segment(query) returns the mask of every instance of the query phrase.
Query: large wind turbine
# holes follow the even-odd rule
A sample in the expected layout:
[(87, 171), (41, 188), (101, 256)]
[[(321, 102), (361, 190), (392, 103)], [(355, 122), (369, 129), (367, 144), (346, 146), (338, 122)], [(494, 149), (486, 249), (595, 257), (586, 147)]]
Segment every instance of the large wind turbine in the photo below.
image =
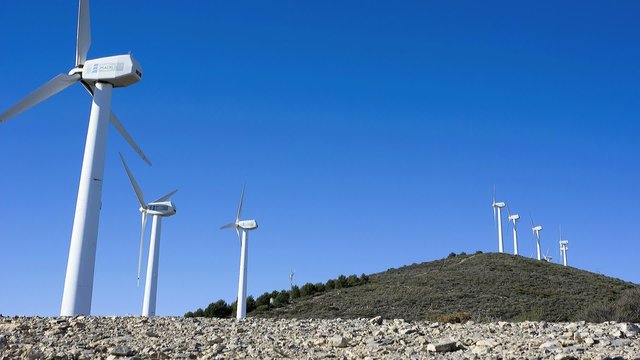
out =
[(540, 231), (544, 228), (540, 225), (536, 226), (534, 223), (533, 219), (530, 215), (532, 230), (532, 231), (536, 239), (537, 259), (540, 260), (542, 259), (541, 251), (540, 238)]
[(78, 14), (76, 57), (75, 66), (66, 74), (59, 74), (0, 115), (0, 124), (77, 82), (83, 85), (93, 98), (76, 206), (61, 308), (61, 316), (84, 315), (90, 314), (99, 218), (104, 167), (107, 127), (107, 121), (111, 122), (125, 139), (142, 158), (150, 164), (147, 158), (111, 111), (112, 87), (126, 87), (139, 81), (142, 76), (142, 70), (138, 62), (129, 54), (86, 60), (91, 41), (89, 9), (89, 0), (80, 0)]
[[(497, 220), (498, 232), (499, 253), (503, 253), (503, 239), (502, 224), (501, 209), (507, 205), (503, 202), (496, 202), (496, 196), (495, 185), (494, 189), (492, 201), (492, 205), (494, 213), (494, 224)], [(497, 219), (496, 218), (496, 211), (497, 213)]]
[(508, 220), (512, 222), (513, 230), (514, 251), (514, 255), (519, 255), (518, 250), (517, 230), (517, 226), (516, 224), (519, 219), (520, 219), (520, 215), (516, 214), (511, 214), (509, 207), (507, 205), (508, 215), (509, 213)]
[(177, 192), (177, 189), (148, 204), (145, 203), (142, 191), (126, 163), (121, 153), (120, 157), (124, 167), (140, 205), (140, 211), (142, 214), (142, 224), (140, 238), (140, 247), (138, 267), (138, 285), (140, 277), (144, 237), (147, 219), (147, 215), (153, 215), (151, 237), (148, 258), (142, 316), (150, 317), (155, 316), (156, 304), (157, 288), (159, 261), (161, 222), (162, 217), (168, 217), (176, 214), (176, 206), (170, 201), (166, 201)]
[[(243, 188), (240, 201), (235, 222), (222, 226), (221, 229), (230, 228), (235, 228), (237, 235), (241, 242), (241, 249), (240, 268), (238, 289), (237, 310), (236, 319), (244, 319), (246, 316), (246, 310), (247, 286), (246, 282), (247, 278), (248, 234), (248, 231), (256, 229), (258, 226), (256, 220), (240, 220), (245, 190), (244, 186)], [(242, 229), (242, 235), (240, 232)]]

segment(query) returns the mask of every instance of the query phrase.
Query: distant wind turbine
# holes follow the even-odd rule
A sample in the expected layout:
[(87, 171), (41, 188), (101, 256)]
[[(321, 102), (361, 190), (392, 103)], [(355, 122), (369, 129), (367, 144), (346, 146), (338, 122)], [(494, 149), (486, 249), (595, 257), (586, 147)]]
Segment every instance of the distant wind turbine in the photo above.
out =
[[(501, 209), (507, 205), (503, 202), (496, 202), (496, 190), (494, 184), (494, 188), (492, 201), (492, 205), (494, 213), (494, 224), (497, 220), (498, 238), (499, 248), (499, 254), (504, 252), (503, 242), (502, 221), (501, 213)], [(497, 219), (496, 218), (497, 215)]]
[(245, 188), (243, 187), (240, 201), (235, 222), (222, 226), (221, 229), (232, 228), (236, 230), (237, 235), (241, 242), (241, 251), (240, 266), (238, 290), (237, 309), (236, 319), (244, 319), (246, 316), (247, 279), (248, 245), (248, 231), (257, 229), (258, 225), (256, 220), (240, 220), (244, 196), (245, 192)]
[(120, 157), (124, 167), (140, 205), (140, 211), (142, 214), (142, 222), (140, 238), (140, 248), (138, 266), (138, 283), (139, 285), (142, 258), (144, 237), (147, 219), (147, 215), (153, 215), (151, 236), (146, 276), (142, 316), (150, 317), (155, 316), (156, 310), (157, 285), (158, 279), (161, 223), (162, 217), (168, 217), (176, 214), (176, 207), (172, 202), (167, 200), (177, 192), (177, 189), (148, 204), (144, 200), (143, 194), (132, 173), (126, 163), (121, 153)]
[(534, 223), (532, 216), (530, 215), (532, 230), (532, 232), (536, 239), (536, 241), (537, 259), (540, 260), (542, 259), (541, 254), (540, 233), (540, 231), (544, 228), (540, 225), (536, 226)]
[(519, 255), (518, 250), (517, 229), (517, 222), (520, 218), (520, 215), (516, 214), (511, 214), (509, 207), (507, 205), (508, 215), (508, 220), (512, 222), (513, 230), (514, 251), (514, 255)]
[(567, 257), (568, 245), (569, 241), (568, 240), (564, 240), (562, 239), (562, 235), (561, 226), (560, 229), (560, 239), (559, 243), (560, 247), (560, 252), (563, 259), (563, 265), (566, 266), (567, 266)]
[(107, 128), (107, 122), (110, 121), (144, 161), (152, 165), (147, 158), (111, 111), (112, 88), (126, 87), (139, 81), (142, 76), (142, 69), (139, 63), (129, 54), (86, 60), (91, 41), (89, 0), (80, 0), (78, 10), (77, 35), (75, 67), (67, 73), (61, 73), (24, 98), (0, 115), (0, 124), (78, 82), (89, 92), (93, 99), (78, 191), (61, 307), (60, 316), (86, 315), (90, 314), (91, 308), (99, 218), (103, 181)]

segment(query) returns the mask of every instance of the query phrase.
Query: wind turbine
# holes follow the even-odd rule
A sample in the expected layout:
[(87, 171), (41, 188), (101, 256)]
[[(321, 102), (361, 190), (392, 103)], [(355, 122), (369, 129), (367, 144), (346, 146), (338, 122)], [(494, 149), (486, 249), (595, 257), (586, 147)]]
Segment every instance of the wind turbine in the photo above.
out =
[(121, 153), (120, 157), (124, 167), (140, 205), (140, 211), (142, 215), (142, 224), (140, 238), (140, 248), (138, 266), (138, 284), (139, 286), (143, 248), (143, 244), (146, 225), (148, 214), (153, 215), (151, 236), (146, 276), (142, 316), (150, 317), (155, 316), (157, 291), (161, 224), (162, 217), (168, 217), (176, 214), (176, 207), (172, 202), (167, 200), (177, 192), (177, 189), (150, 203), (146, 204), (144, 200), (142, 191), (126, 163)]
[(89, 0), (79, 0), (78, 14), (76, 57), (75, 66), (66, 74), (59, 74), (11, 107), (0, 115), (1, 123), (54, 95), (75, 83), (79, 82), (91, 95), (93, 99), (79, 185), (61, 308), (61, 316), (90, 315), (95, 264), (95, 260), (104, 168), (107, 126), (109, 120), (145, 162), (152, 165), (147, 158), (111, 111), (112, 87), (126, 87), (139, 81), (142, 76), (142, 70), (139, 63), (129, 54), (87, 60), (87, 55), (91, 42)]
[(532, 228), (532, 232), (534, 235), (536, 239), (536, 243), (537, 257), (538, 260), (541, 260), (541, 254), (540, 235), (540, 231), (544, 228), (540, 225), (536, 226), (534, 223), (532, 216), (530, 215), (531, 222)]
[[(247, 278), (248, 246), (248, 231), (256, 229), (258, 226), (256, 220), (240, 220), (245, 190), (244, 186), (243, 188), (240, 201), (235, 222), (222, 226), (221, 229), (231, 228), (235, 228), (237, 235), (241, 242), (241, 252), (239, 278), (238, 290), (237, 309), (236, 319), (244, 319), (246, 316), (246, 302), (247, 286), (246, 282)], [(240, 232), (242, 229), (242, 235)]]
[(293, 281), (294, 275), (295, 273), (293, 269), (292, 269), (289, 276), (290, 284), (290, 299), (293, 299)]
[(516, 214), (511, 214), (509, 207), (507, 205), (508, 215), (508, 220), (512, 222), (513, 228), (514, 249), (514, 255), (518, 256), (518, 250), (517, 231), (517, 227), (516, 222), (520, 219), (520, 215)]
[(563, 265), (566, 266), (567, 266), (567, 257), (568, 245), (569, 241), (567, 240), (563, 240), (562, 237), (561, 226), (560, 228), (560, 242), (559, 240), (560, 250), (561, 255), (563, 258)]
[[(493, 194), (492, 205), (494, 212), (494, 224), (497, 220), (498, 232), (499, 253), (503, 253), (503, 241), (502, 224), (501, 209), (507, 205), (503, 202), (496, 202), (496, 191), (494, 185), (494, 190)], [(496, 211), (497, 213), (497, 219), (496, 218)]]
[(547, 249), (547, 252), (546, 250), (544, 257), (543, 255), (543, 260), (547, 261), (548, 262), (552, 262), (552, 257), (548, 255), (549, 251), (549, 249)]

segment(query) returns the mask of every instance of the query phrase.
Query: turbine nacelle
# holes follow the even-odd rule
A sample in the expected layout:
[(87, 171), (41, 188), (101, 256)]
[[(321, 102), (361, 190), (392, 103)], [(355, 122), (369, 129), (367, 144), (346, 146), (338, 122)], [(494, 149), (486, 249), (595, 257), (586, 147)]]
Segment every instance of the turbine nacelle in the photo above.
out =
[(145, 211), (149, 215), (155, 215), (168, 217), (176, 214), (176, 208), (174, 204), (170, 201), (164, 201), (162, 202), (157, 202), (149, 203), (146, 208), (140, 208), (141, 213)]
[(492, 206), (498, 208), (504, 208), (506, 205), (506, 203), (504, 202), (494, 202)]
[(514, 215), (511, 215), (507, 218), (511, 221), (516, 221), (520, 219), (520, 215), (516, 214), (512, 214)]
[(241, 220), (236, 223), (236, 226), (241, 229), (246, 230), (253, 230), (257, 228), (258, 226), (256, 220)]
[[(135, 60), (131, 54), (106, 57), (86, 61), (82, 68), (82, 80), (89, 83), (102, 82), (110, 83), (113, 87), (126, 87), (140, 81), (142, 74), (142, 69), (138, 61)], [(70, 75), (78, 69), (76, 68), (70, 72)]]
[(536, 231), (540, 231), (544, 228), (541, 226), (535, 226), (531, 228), (533, 229), (531, 230)]

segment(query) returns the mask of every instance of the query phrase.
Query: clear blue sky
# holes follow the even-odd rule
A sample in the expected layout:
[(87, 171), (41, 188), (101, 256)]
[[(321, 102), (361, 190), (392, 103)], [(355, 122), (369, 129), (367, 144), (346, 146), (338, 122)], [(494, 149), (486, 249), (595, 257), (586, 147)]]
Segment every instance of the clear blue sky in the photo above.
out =
[[(638, 283), (640, 170), (639, 161), (640, 3), (632, 1), (506, 1), (324, 2), (136, 1), (93, 1), (91, 58), (133, 52), (145, 71), (141, 82), (113, 92), (113, 109), (155, 165), (145, 165), (110, 126), (93, 296), (93, 315), (140, 314), (144, 287), (136, 288), (139, 224), (138, 204), (117, 154), (122, 151), (149, 200), (176, 188), (177, 215), (163, 221), (157, 309), (159, 315), (179, 315), (221, 298), (231, 302), (236, 296), (240, 248), (234, 232), (217, 229), (234, 218), (242, 186), (246, 181), (245, 216), (257, 219), (260, 227), (249, 236), (249, 294), (287, 288), (289, 271), (295, 269), (295, 283), (318, 282), (343, 274), (380, 272), (392, 267), (446, 257), (450, 252), (498, 251), (491, 206), (492, 186), (496, 185), (499, 197), (525, 218), (519, 228), (521, 254), (533, 257), (535, 249), (528, 223), (529, 213), (543, 226), (542, 247), (558, 260), (559, 224), (569, 242), (569, 265)], [(80, 171), (91, 101), (80, 85), (76, 85), (0, 126), (0, 314), (55, 315), (59, 313)], [(1, 57), (0, 110), (5, 109), (58, 73), (70, 71), (74, 63), (77, 1), (36, 2), (3, 1), (0, 5)], [(506, 251), (513, 252), (511, 232), (505, 228)]]

